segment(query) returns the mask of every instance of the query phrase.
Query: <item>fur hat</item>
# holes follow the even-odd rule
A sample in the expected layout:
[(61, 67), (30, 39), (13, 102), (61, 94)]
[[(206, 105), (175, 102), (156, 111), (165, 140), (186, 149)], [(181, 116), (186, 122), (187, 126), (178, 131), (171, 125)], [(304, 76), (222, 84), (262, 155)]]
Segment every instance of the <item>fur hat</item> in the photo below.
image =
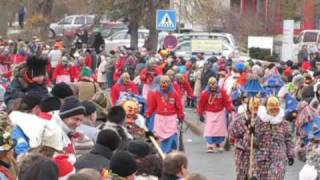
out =
[(63, 99), (69, 96), (73, 96), (74, 95), (72, 90), (70, 86), (67, 84), (63, 82), (58, 84), (57, 84), (53, 87), (51, 91), (52, 95), (57, 97)]
[(119, 151), (113, 155), (110, 161), (110, 169), (112, 172), (113, 173), (118, 175), (121, 177), (127, 177), (133, 174), (137, 171), (137, 165), (135, 159), (127, 152), (123, 151)]
[(34, 56), (32, 56), (28, 58), (26, 62), (27, 68), (27, 72), (30, 77), (34, 77), (42, 75), (46, 75), (47, 69), (48, 60), (46, 58), (42, 58)]

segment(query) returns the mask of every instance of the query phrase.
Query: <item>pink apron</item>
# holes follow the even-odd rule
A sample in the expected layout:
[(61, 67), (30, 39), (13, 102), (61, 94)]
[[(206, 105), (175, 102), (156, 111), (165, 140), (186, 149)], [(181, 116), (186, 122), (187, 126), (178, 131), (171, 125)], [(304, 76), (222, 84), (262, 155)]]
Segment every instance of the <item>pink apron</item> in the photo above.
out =
[(56, 83), (62, 83), (60, 82), (70, 83), (71, 82), (71, 78), (70, 75), (59, 75), (58, 77), (57, 75)]
[(177, 115), (165, 115), (167, 116), (156, 114), (154, 120), (154, 129), (155, 133), (158, 137), (160, 141), (162, 141), (168, 138), (174, 134), (178, 132), (177, 125)]
[(142, 92), (142, 96), (146, 99), (147, 99), (148, 94), (151, 89), (151, 85), (145, 84), (143, 84)]
[(225, 111), (223, 110), (219, 112), (210, 112), (206, 111), (204, 116), (205, 120), (204, 135), (204, 137), (223, 137), (227, 136), (227, 126), (226, 122)]

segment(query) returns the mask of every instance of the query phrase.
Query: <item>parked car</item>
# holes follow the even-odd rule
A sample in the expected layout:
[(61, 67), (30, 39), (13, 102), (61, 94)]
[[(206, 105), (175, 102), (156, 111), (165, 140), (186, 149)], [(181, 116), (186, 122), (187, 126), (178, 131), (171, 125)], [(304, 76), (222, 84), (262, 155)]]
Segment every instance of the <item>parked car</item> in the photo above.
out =
[(71, 16), (67, 16), (55, 23), (51, 23), (49, 26), (49, 37), (53, 38), (53, 37), (57, 36), (61, 36), (70, 34), (74, 34), (76, 29), (87, 24), (94, 24), (94, 21), (95, 15), (73, 15)]
[[(130, 47), (130, 34), (128, 34), (128, 30), (126, 29), (124, 30), (122, 30), (115, 33), (109, 37), (107, 38), (105, 38), (105, 47), (107, 51), (114, 49), (118, 47), (123, 46)], [(145, 29), (139, 29), (138, 32), (138, 48), (143, 47), (145, 41), (149, 34), (149, 30)]]
[(233, 48), (229, 43), (223, 42), (222, 43), (222, 50), (220, 51), (217, 50), (207, 51), (206, 50), (195, 52), (192, 51), (192, 40), (186, 40), (188, 41), (184, 41), (178, 44), (176, 48), (173, 50), (176, 56), (181, 56), (185, 58), (185, 59), (189, 59), (193, 56), (200, 52), (204, 53), (204, 54), (205, 59), (209, 59), (207, 58), (214, 56), (218, 57), (218, 58), (222, 56), (235, 58), (239, 57), (239, 54), (236, 49)]

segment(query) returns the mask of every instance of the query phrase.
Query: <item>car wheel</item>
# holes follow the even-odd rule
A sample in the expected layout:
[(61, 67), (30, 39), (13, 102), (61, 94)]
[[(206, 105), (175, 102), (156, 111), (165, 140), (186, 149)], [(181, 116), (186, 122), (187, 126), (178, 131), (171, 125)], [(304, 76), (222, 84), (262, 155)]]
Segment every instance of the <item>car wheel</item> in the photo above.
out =
[(49, 38), (55, 38), (56, 36), (56, 34), (54, 30), (50, 29), (49, 30)]

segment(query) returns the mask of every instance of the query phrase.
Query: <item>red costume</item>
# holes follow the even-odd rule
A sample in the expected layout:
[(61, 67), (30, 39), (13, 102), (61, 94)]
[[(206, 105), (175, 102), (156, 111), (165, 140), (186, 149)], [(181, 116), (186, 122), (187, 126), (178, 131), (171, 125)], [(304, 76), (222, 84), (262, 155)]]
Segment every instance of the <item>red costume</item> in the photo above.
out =
[(202, 114), (207, 111), (210, 112), (219, 112), (226, 108), (228, 112), (232, 112), (233, 108), (233, 107), (230, 96), (229, 97), (224, 89), (220, 89), (218, 93), (214, 93), (216, 94), (212, 96), (210, 92), (206, 90), (201, 93), (200, 98), (198, 105), (198, 113), (201, 114)]
[[(153, 113), (159, 114), (160, 115), (164, 115), (164, 116), (177, 114), (178, 118), (184, 118), (184, 111), (181, 102), (181, 98), (177, 92), (175, 91), (170, 92), (167, 98), (159, 91), (161, 90), (158, 90), (153, 92), (148, 95), (148, 109), (147, 114), (146, 112), (147, 117), (151, 117)], [(152, 93), (152, 97), (151, 95)]]
[(136, 95), (139, 95), (138, 89), (136, 85), (132, 82), (128, 82), (128, 84), (126, 85), (122, 83), (118, 83), (120, 82), (117, 83), (112, 87), (111, 92), (112, 104), (113, 102), (114, 106), (119, 98), (120, 94), (120, 92), (131, 92)]
[(145, 68), (140, 72), (140, 78), (143, 84), (147, 84), (150, 85), (153, 81), (153, 80), (156, 76), (161, 75), (163, 74), (160, 68), (156, 68), (152, 70), (147, 70), (149, 69)]
[(187, 96), (192, 97), (193, 95), (192, 87), (191, 86), (189, 82), (185, 80), (184, 79), (182, 83), (180, 83), (176, 81), (173, 84), (175, 90), (180, 96), (181, 98), (185, 93), (186, 91), (187, 95)]
[(85, 65), (91, 68), (92, 69), (93, 65), (92, 67), (93, 63), (93, 59), (91, 54), (87, 54), (85, 57)]
[(58, 76), (66, 75), (67, 77), (69, 74), (70, 78), (70, 82), (71, 80), (73, 83), (75, 76), (75, 75), (73, 71), (72, 72), (72, 67), (68, 66), (66, 66), (66, 67), (60, 64), (58, 64), (54, 70), (53, 73), (52, 77), (52, 81), (56, 81)]
[(114, 82), (118, 81), (118, 80), (123, 72), (123, 67), (125, 63), (126, 59), (127, 58), (123, 56), (121, 57), (117, 60), (115, 72), (113, 75), (113, 80)]

